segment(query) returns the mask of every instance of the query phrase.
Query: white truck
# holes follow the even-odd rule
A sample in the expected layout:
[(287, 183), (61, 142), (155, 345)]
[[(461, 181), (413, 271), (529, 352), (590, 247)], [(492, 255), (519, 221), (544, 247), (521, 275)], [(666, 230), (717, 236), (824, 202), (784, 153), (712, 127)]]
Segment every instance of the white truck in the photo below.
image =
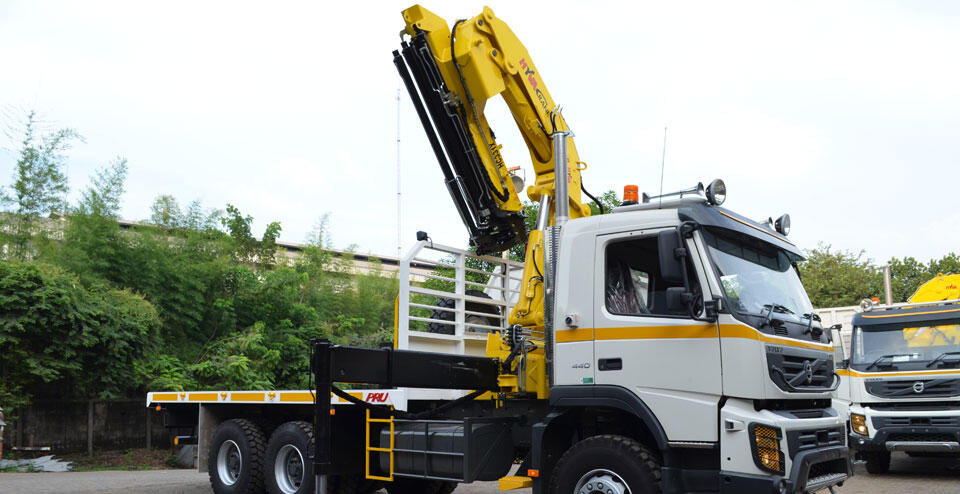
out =
[(890, 467), (891, 452), (902, 451), (912, 456), (960, 456), (960, 326), (960, 299), (930, 302), (914, 302), (876, 306), (869, 303), (863, 303), (864, 311), (853, 315), (849, 357), (837, 372), (842, 378), (833, 403), (848, 422), (850, 446), (865, 463), (868, 473), (885, 473)]
[[(727, 196), (723, 181), (657, 197), (634, 198), (611, 213), (593, 216), (582, 196), (581, 162), (569, 130), (528, 53), (506, 24), (488, 9), (453, 26), (418, 5), (403, 11), (405, 39), (393, 56), (444, 174), (444, 182), (479, 254), (497, 253), (526, 242), (524, 264), (481, 255), (472, 257), (501, 267), (498, 271), (477, 269), (466, 252), (440, 247), (455, 258), (452, 266), (424, 277), (449, 284), (446, 292), (409, 278), (409, 262), (427, 262), (422, 250), (435, 247), (424, 232), (401, 267), (395, 348), (369, 349), (312, 341), (313, 389), (300, 391), (218, 391), (151, 394), (147, 402), (166, 411), (171, 426), (193, 426), (215, 493), (361, 493), (383, 486), (392, 494), (448, 494), (459, 483), (496, 479), (503, 490), (532, 487), (533, 494), (806, 493), (841, 485), (851, 473), (843, 419), (831, 406), (831, 394), (840, 382), (834, 371), (833, 348), (814, 313), (795, 268), (802, 252), (788, 239), (789, 216), (760, 224), (719, 206)], [(536, 178), (526, 195), (540, 204), (535, 230), (527, 231), (517, 189), (482, 110), (488, 98), (501, 94), (527, 144)], [(492, 276), (501, 282), (500, 293), (488, 298), (467, 289), (490, 287), (467, 274)], [(355, 390), (358, 385), (384, 388)]]

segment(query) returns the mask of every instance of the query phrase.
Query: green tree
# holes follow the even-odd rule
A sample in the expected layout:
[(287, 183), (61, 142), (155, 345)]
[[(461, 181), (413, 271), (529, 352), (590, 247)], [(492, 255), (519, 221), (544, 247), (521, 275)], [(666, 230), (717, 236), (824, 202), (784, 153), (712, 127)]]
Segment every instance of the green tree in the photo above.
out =
[(832, 251), (830, 245), (821, 244), (816, 248), (807, 252), (807, 259), (799, 264), (803, 284), (813, 305), (818, 308), (857, 305), (862, 299), (875, 296), (882, 291), (882, 280), (876, 268), (869, 260), (863, 258), (864, 252), (854, 253), (847, 251)]
[(127, 160), (118, 157), (112, 164), (96, 171), (91, 178), (91, 185), (84, 190), (78, 203), (71, 211), (64, 233), (64, 241), (53, 258), (61, 265), (74, 272), (86, 282), (97, 280), (115, 280), (114, 274), (119, 265), (125, 261), (123, 255), (125, 247), (118, 222), (119, 210), (127, 172)]
[(204, 208), (199, 200), (193, 200), (184, 210), (180, 207), (179, 202), (173, 195), (163, 194), (156, 197), (151, 207), (151, 219), (147, 222), (160, 226), (173, 229), (174, 228), (202, 231), (216, 230), (221, 225), (220, 220), (223, 213), (219, 210)]
[(74, 275), (54, 266), (36, 262), (0, 261), (0, 356), (0, 399), (6, 407), (24, 405), (36, 397), (48, 396), (90, 398), (112, 398), (127, 396), (140, 389), (134, 368), (157, 343), (160, 320), (152, 305), (141, 297), (130, 292), (99, 285), (87, 287)]
[(236, 244), (236, 253), (239, 261), (255, 266), (261, 269), (269, 269), (276, 261), (277, 247), (276, 242), (282, 229), (279, 222), (271, 222), (267, 227), (261, 241), (256, 240), (252, 235), (251, 228), (253, 217), (248, 215), (244, 216), (235, 206), (228, 203), (225, 216), (220, 219), (222, 226), (226, 228)]
[(38, 128), (40, 122), (36, 112), (30, 111), (25, 118), (17, 161), (14, 167), (13, 184), (1, 192), (0, 199), (9, 211), (13, 213), (7, 220), (6, 232), (10, 245), (10, 257), (21, 260), (32, 257), (31, 240), (44, 241), (48, 235), (36, 235), (40, 218), (66, 209), (65, 198), (68, 189), (67, 178), (62, 169), (66, 161), (65, 153), (74, 142), (83, 138), (74, 130), (66, 128), (43, 134)]
[(182, 218), (183, 214), (177, 200), (173, 195), (163, 194), (156, 197), (151, 207), (151, 215), (150, 222), (156, 225), (173, 228), (182, 226)]

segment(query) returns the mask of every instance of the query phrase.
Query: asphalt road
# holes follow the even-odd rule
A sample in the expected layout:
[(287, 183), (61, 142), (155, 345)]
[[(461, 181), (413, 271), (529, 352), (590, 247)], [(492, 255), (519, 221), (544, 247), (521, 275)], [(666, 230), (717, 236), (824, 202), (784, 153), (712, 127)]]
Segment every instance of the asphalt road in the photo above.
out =
[[(156, 470), (152, 471), (112, 471), (56, 473), (0, 473), (0, 494), (86, 494), (95, 493), (118, 494), (211, 494), (207, 474), (189, 470)], [(889, 494), (898, 493), (921, 494), (960, 494), (960, 459), (916, 459), (899, 453), (894, 455), (890, 473), (885, 475), (868, 475), (860, 464), (856, 468), (856, 475), (836, 492), (843, 494)], [(496, 482), (477, 482), (472, 484), (460, 486), (456, 494), (498, 494)]]

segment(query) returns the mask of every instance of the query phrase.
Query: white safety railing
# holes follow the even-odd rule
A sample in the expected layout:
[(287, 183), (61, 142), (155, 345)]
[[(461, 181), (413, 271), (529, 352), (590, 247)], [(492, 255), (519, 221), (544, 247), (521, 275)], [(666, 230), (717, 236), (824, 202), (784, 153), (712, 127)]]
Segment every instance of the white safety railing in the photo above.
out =
[(518, 297), (523, 267), (522, 263), (503, 258), (477, 255), (471, 252), (426, 241), (418, 241), (399, 264), (399, 291), (397, 311), (397, 348), (402, 349), (473, 355), (485, 355), (486, 334), (490, 331), (506, 328), (509, 314)]

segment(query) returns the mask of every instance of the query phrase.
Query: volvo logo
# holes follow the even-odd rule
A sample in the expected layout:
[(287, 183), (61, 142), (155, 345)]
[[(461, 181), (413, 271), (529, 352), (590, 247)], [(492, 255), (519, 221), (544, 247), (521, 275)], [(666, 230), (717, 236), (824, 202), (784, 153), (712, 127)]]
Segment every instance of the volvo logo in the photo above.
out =
[(918, 381), (914, 383), (912, 387), (914, 392), (919, 394), (924, 392), (924, 382), (922, 381)]
[(807, 359), (804, 363), (804, 369), (803, 371), (805, 375), (806, 384), (811, 384), (813, 379), (813, 372), (812, 363)]

